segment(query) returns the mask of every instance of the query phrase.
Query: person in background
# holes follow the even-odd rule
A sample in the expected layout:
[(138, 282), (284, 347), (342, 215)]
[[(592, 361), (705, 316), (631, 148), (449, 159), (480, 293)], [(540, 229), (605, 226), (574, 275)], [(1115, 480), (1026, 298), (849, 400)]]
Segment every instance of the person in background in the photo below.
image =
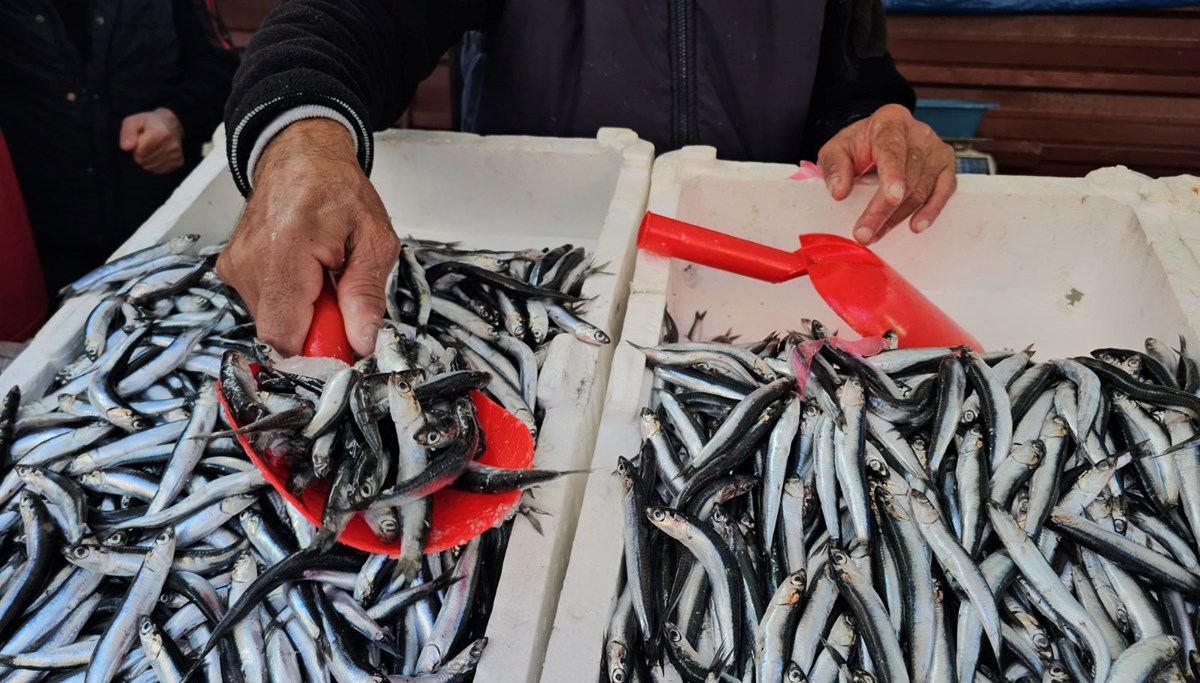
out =
[(451, 45), (464, 37), (462, 127), (476, 133), (591, 137), (600, 126), (629, 127), (662, 152), (692, 144), (712, 144), (723, 159), (786, 162), (817, 159), (834, 199), (847, 197), (856, 177), (877, 166), (881, 185), (852, 231), (857, 240), (870, 244), (907, 217), (915, 233), (928, 229), (955, 189), (953, 150), (909, 113), (915, 96), (887, 53), (881, 0), (576, 0), (294, 0), (279, 5), (252, 40), (226, 109), (228, 155), (235, 182), (248, 199), (243, 215), (217, 265), (219, 275), (239, 290), (256, 319), (258, 335), (286, 353), (299, 352), (327, 269), (339, 274), (337, 293), (351, 344), (360, 355), (371, 352), (384, 310), (384, 282), (397, 258), (399, 244), (381, 200), (367, 178), (372, 162), (372, 131), (388, 127), (407, 106), (417, 86)]
[(0, 128), (6, 136), (35, 237), (47, 288), (52, 293), (102, 263), (163, 202), (199, 160), (201, 147), (219, 123), (237, 61), (212, 10), (200, 0), (6, 0), (0, 3)]

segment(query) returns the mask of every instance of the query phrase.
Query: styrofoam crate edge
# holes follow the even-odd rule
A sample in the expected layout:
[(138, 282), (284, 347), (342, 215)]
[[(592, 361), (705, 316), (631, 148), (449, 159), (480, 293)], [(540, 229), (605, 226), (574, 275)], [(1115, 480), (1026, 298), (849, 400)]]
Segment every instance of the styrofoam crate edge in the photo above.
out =
[[(653, 146), (624, 129), (601, 129), (596, 142), (620, 152), (622, 168), (594, 253), (596, 264), (608, 262), (608, 276), (595, 277), (584, 284), (584, 297), (594, 297), (585, 317), (604, 328), (615, 342), (603, 347), (589, 347), (572, 340), (557, 340), (541, 373), (556, 377), (555, 381), (539, 382), (539, 400), (547, 409), (534, 461), (538, 467), (569, 470), (587, 468), (592, 455), (590, 447), (599, 429), (602, 404), (623, 319), (631, 275), (637, 230), (645, 208), (653, 157)], [(500, 635), (492, 639), (476, 673), (476, 683), (507, 683), (538, 680), (558, 602), (559, 591), (567, 565), (567, 555), (573, 543), (587, 475), (573, 475), (538, 489), (534, 505), (548, 514), (540, 517), (545, 535), (538, 534), (528, 522), (517, 520), (513, 529), (487, 632)]]
[[(571, 551), (554, 621), (541, 678), (544, 683), (590, 679), (588, 672), (600, 670), (601, 646), (598, 636), (606, 627), (620, 570), (623, 544), (620, 482), (612, 476), (618, 456), (631, 457), (637, 453), (641, 441), (637, 424), (641, 404), (649, 391), (650, 383), (643, 355), (629, 344), (623, 343), (616, 349), (609, 381), (609, 390), (592, 459), (593, 471), (587, 484), (579, 514), (579, 531)], [(665, 296), (651, 293), (631, 293), (626, 315), (623, 340), (645, 345), (657, 343)]]

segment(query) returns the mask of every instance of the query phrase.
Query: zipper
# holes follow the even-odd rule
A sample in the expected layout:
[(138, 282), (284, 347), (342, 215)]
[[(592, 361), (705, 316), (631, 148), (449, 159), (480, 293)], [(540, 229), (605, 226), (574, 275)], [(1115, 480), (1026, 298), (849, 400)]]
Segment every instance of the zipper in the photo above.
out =
[(673, 141), (676, 148), (695, 143), (694, 99), (692, 82), (694, 59), (691, 42), (692, 0), (669, 0), (671, 12), (672, 79)]

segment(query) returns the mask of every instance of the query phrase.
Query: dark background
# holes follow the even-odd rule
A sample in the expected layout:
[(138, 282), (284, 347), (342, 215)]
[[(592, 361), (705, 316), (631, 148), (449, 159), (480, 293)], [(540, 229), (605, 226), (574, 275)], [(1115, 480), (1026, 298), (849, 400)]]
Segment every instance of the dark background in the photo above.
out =
[[(993, 16), (894, 15), (889, 18), (889, 45), (902, 73), (915, 85), (919, 96), (987, 101), (1002, 105), (985, 116), (979, 135), (990, 140), (977, 146), (994, 155), (1001, 173), (1077, 176), (1101, 166), (1122, 164), (1152, 176), (1200, 173), (1200, 8), (1069, 14)], [(398, 124), (416, 128), (447, 129), (451, 127), (449, 70), (445, 61), (418, 91), (413, 104)], [(215, 0), (238, 48), (242, 50), (275, 0)]]

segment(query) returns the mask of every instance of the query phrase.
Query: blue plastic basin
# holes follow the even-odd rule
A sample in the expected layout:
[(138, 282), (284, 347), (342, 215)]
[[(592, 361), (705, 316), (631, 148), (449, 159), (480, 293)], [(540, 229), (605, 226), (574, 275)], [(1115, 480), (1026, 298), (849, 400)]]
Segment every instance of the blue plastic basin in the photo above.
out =
[(994, 103), (944, 99), (918, 99), (914, 113), (915, 118), (931, 126), (941, 138), (973, 138), (987, 110), (999, 106)]

